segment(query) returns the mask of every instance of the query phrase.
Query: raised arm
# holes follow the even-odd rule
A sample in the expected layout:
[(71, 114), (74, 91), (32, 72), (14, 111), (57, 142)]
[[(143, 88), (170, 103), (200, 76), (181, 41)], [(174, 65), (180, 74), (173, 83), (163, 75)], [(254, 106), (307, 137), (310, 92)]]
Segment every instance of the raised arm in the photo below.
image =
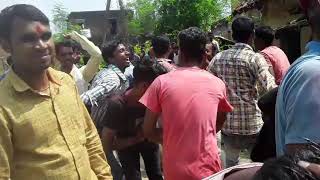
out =
[(90, 82), (98, 71), (99, 70), (99, 66), (103, 59), (101, 54), (102, 54), (100, 49), (92, 42), (88, 40), (85, 36), (81, 35), (75, 31), (73, 31), (70, 35), (71, 38), (75, 41), (79, 43), (83, 49), (89, 53), (91, 57), (86, 65), (79, 70), (81, 70), (85, 81)]

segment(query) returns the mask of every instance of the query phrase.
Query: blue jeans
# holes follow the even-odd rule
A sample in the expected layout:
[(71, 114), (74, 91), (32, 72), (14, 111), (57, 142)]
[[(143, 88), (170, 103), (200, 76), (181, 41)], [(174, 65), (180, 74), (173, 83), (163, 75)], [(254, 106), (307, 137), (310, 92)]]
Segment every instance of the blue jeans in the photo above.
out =
[(232, 167), (238, 165), (240, 160), (240, 152), (243, 150), (248, 150), (250, 154), (256, 142), (257, 135), (247, 135), (249, 136), (241, 135), (227, 135), (222, 133), (222, 148), (225, 153), (226, 159), (226, 168)]

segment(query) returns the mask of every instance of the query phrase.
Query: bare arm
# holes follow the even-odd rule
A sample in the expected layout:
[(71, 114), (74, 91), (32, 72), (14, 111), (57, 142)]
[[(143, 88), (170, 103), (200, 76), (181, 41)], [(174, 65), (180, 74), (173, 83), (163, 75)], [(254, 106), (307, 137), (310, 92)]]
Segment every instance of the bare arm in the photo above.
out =
[(227, 113), (223, 112), (218, 112), (217, 115), (216, 130), (216, 132), (219, 132), (222, 128), (226, 120)]
[(101, 136), (103, 147), (105, 153), (111, 152), (113, 150), (120, 150), (128, 147), (138, 143), (144, 140), (142, 136), (131, 137), (127, 138), (117, 138), (116, 135), (116, 131), (113, 130), (105, 127), (102, 132)]
[(161, 128), (157, 128), (157, 122), (160, 114), (159, 113), (155, 113), (147, 109), (146, 112), (143, 127), (143, 131), (145, 136), (152, 141), (158, 143), (162, 144), (163, 139), (163, 135), (162, 130)]

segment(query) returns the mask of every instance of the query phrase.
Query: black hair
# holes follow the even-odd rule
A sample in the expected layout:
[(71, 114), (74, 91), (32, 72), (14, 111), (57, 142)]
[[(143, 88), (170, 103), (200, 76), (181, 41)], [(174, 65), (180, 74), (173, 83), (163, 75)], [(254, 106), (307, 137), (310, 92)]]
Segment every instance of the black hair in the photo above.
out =
[(170, 40), (167, 36), (163, 35), (159, 36), (153, 37), (151, 43), (154, 51), (156, 55), (156, 56), (160, 56), (163, 55), (169, 51), (170, 45)]
[(205, 52), (206, 40), (206, 34), (199, 28), (195, 27), (191, 27), (187, 29), (181, 31), (178, 36), (179, 42), (180, 51), (184, 53), (187, 56), (191, 58), (197, 59), (197, 62), (200, 63), (202, 62), (202, 57)]
[(232, 26), (232, 36), (235, 41), (242, 43), (248, 43), (249, 38), (253, 35), (254, 31), (254, 23), (252, 19), (247, 17), (241, 16), (240, 16), (233, 21)]
[(56, 42), (55, 45), (55, 50), (57, 55), (58, 55), (61, 49), (61, 47), (69, 47), (73, 48), (73, 44), (72, 40), (66, 39), (62, 40), (64, 41)]
[(111, 41), (105, 44), (103, 44), (101, 49), (102, 51), (102, 56), (104, 60), (104, 61), (108, 63), (108, 59), (111, 58), (113, 58), (113, 54), (116, 50), (117, 48), (121, 43), (121, 41), (115, 40), (113, 41)]
[(299, 166), (298, 163), (300, 161), (304, 161), (317, 164), (320, 164), (320, 156), (319, 151), (303, 150), (292, 156), (288, 155), (283, 156), (277, 159), (274, 159), (266, 161), (262, 167), (256, 174), (254, 178), (254, 180), (271, 180), (269, 179), (276, 180), (316, 180), (320, 179), (318, 178), (311, 172)]
[(15, 18), (19, 18), (30, 21), (37, 21), (45, 25), (49, 25), (49, 20), (47, 16), (41, 11), (37, 8), (31, 5), (25, 4), (15, 4), (17, 5), (10, 6), (2, 10), (0, 14), (0, 38), (7, 40), (10, 38), (12, 30), (12, 22), (13, 24)]
[(267, 46), (271, 46), (273, 42), (275, 37), (275, 33), (273, 29), (269, 26), (260, 26), (255, 29), (255, 37), (263, 40)]
[(142, 82), (146, 82), (151, 84), (157, 77), (163, 74), (167, 73), (167, 71), (162, 65), (157, 62), (151, 61), (139, 61), (133, 70), (134, 84), (137, 84)]

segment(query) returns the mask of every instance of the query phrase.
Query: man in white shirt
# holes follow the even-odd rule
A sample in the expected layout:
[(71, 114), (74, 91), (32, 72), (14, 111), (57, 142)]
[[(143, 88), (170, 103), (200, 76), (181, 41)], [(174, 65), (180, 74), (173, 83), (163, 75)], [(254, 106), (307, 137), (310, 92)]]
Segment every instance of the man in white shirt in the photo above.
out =
[(67, 40), (62, 42), (56, 43), (56, 54), (61, 66), (60, 70), (71, 75), (75, 79), (79, 93), (80, 95), (88, 90), (89, 82), (92, 80), (99, 69), (99, 65), (103, 59), (101, 53), (100, 49), (85, 37), (81, 35), (74, 31), (70, 35), (69, 33), (70, 38), (80, 44), (82, 48), (88, 52), (91, 57), (86, 65), (80, 68), (80, 69), (76, 67), (75, 63), (74, 52), (73, 47), (71, 41)]

